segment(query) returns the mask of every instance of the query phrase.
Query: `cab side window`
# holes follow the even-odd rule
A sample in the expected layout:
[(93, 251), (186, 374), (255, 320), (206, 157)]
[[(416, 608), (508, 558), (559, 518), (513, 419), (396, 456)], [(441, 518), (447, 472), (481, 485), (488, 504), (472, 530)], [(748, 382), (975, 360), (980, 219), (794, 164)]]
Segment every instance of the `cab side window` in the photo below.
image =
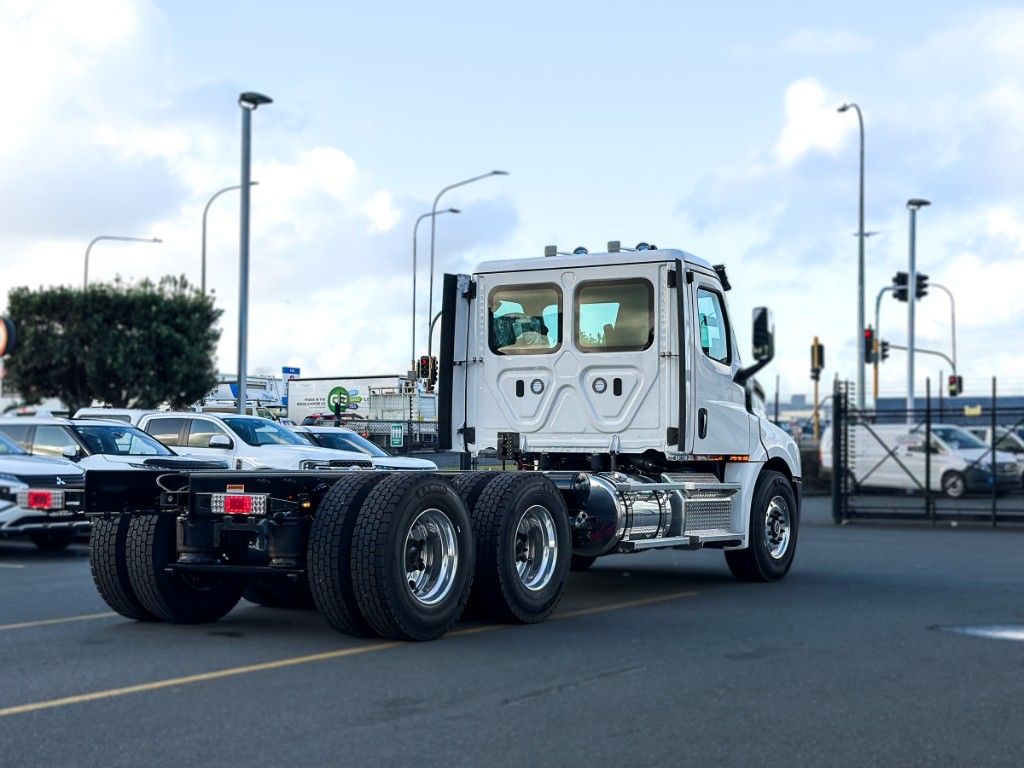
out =
[(31, 447), (29, 443), (29, 436), (30, 426), (26, 425), (5, 424), (0, 429), (6, 436), (15, 441), (26, 451), (30, 451)]
[(711, 359), (727, 365), (731, 362), (728, 318), (724, 310), (724, 304), (719, 294), (709, 289), (701, 287), (697, 289), (697, 318), (701, 350)]
[(177, 446), (181, 445), (180, 434), (184, 419), (180, 418), (153, 418), (146, 424), (145, 431), (165, 445), (170, 446)]

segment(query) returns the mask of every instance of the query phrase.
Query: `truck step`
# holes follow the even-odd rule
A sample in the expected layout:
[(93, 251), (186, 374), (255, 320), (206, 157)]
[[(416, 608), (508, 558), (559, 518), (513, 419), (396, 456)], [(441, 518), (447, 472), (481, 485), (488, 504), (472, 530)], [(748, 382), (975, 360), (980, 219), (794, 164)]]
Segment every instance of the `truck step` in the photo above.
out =
[(681, 490), (687, 499), (724, 499), (729, 498), (739, 491), (742, 486), (738, 483), (728, 483), (719, 481), (715, 475), (708, 473), (687, 473), (671, 474), (665, 473), (661, 478), (666, 481), (658, 485), (673, 486), (664, 490)]
[(648, 550), (669, 548), (680, 549), (698, 549), (707, 544), (715, 544), (719, 546), (730, 545), (738, 545), (742, 543), (742, 539), (732, 532), (721, 532), (709, 535), (689, 535), (632, 541), (628, 540), (620, 542), (617, 548), (618, 553), (631, 553)]

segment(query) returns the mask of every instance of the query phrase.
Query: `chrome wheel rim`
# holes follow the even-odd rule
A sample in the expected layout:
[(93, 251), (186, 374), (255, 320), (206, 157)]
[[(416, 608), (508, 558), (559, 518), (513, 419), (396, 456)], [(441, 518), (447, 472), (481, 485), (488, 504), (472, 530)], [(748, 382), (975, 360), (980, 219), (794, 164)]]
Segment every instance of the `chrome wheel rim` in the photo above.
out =
[(408, 530), (405, 541), (405, 561), (406, 583), (413, 598), (423, 605), (434, 605), (442, 601), (450, 592), (454, 583), (458, 565), (458, 548), (455, 528), (449, 517), (439, 509), (431, 508), (421, 512), (413, 521)]
[(546, 507), (539, 505), (532, 505), (524, 512), (518, 523), (513, 543), (516, 571), (521, 584), (529, 591), (538, 591), (544, 589), (552, 580), (557, 562), (557, 532), (552, 514)]
[(768, 504), (765, 516), (764, 543), (770, 557), (777, 560), (782, 558), (788, 549), (791, 533), (791, 526), (789, 505), (782, 496), (774, 496)]
[(957, 475), (953, 475), (946, 481), (945, 490), (948, 496), (957, 498), (963, 494), (964, 488), (964, 481)]

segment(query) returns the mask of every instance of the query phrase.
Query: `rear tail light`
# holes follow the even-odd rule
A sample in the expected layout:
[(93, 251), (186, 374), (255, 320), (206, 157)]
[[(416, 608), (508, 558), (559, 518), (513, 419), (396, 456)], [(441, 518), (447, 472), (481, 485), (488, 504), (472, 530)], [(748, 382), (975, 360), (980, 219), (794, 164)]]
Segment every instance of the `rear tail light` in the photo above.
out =
[(65, 508), (65, 496), (64, 491), (58, 490), (36, 489), (20, 490), (17, 495), (17, 503), (22, 508), (42, 510), (59, 510)]
[(215, 514), (238, 515), (266, 515), (268, 504), (268, 494), (215, 493), (211, 495), (211, 513)]

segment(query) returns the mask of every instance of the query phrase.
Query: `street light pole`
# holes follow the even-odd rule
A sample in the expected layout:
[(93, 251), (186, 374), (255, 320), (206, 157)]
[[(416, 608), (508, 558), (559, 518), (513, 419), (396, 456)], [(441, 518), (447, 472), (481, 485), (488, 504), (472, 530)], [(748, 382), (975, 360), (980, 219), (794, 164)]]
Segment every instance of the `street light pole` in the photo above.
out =
[(249, 257), (251, 171), (251, 115), (260, 105), (272, 103), (272, 99), (262, 94), (251, 92), (244, 92), (239, 95), (238, 103), (242, 112), (241, 163), (241, 179), (239, 187), (241, 192), (240, 215), (240, 259), (239, 282), (239, 328), (238, 351), (238, 414), (244, 414), (246, 405), (247, 367), (247, 333), (248, 311)]
[(126, 236), (102, 235), (92, 239), (88, 245), (85, 253), (84, 264), (83, 289), (87, 288), (88, 282), (89, 257), (92, 248), (97, 242), (105, 240), (120, 241), (155, 243), (162, 243), (162, 239), (155, 237), (150, 238)]
[[(428, 326), (433, 315), (433, 293), (435, 250), (436, 220), (437, 207), (441, 197), (450, 190), (493, 176), (503, 176), (508, 175), (508, 171), (495, 170), (449, 185), (441, 189), (436, 196), (431, 210), (431, 233), (429, 275)], [(432, 336), (428, 334), (428, 357), (432, 351)]]
[[(204, 296), (206, 293), (206, 266), (207, 244), (207, 217), (211, 204), (221, 195), (229, 191), (240, 189), (240, 185), (233, 185), (222, 189), (213, 194), (209, 199), (204, 208), (202, 219), (202, 236), (201, 259), (201, 291)], [(250, 181), (251, 186), (259, 185), (259, 181)]]
[(450, 208), (440, 211), (433, 211), (422, 214), (417, 218), (414, 227), (412, 256), (413, 254), (412, 271), (412, 340), (411, 355), (410, 359), (415, 370), (416, 360), (416, 305), (417, 297), (416, 293), (417, 285), (417, 239), (418, 228), (421, 221), (426, 218), (431, 218), (446, 213), (458, 214), (461, 210), (454, 208)]
[(929, 205), (929, 201), (917, 198), (908, 200), (907, 205), (909, 212), (909, 246), (908, 269), (908, 319), (907, 344), (908, 348), (907, 381), (907, 420), (908, 424), (912, 423), (912, 412), (914, 408), (914, 367), (915, 333), (916, 275), (916, 216), (919, 209)]
[(952, 362), (955, 370), (956, 364), (956, 337), (955, 314), (955, 303), (954, 298), (950, 290), (947, 287), (930, 281), (929, 286), (943, 290), (949, 298), (951, 306), (951, 342)]
[(857, 347), (858, 351), (857, 374), (857, 399), (858, 409), (863, 411), (865, 407), (865, 362), (864, 336), (865, 306), (865, 242), (864, 219), (864, 196), (865, 174), (864, 164), (865, 150), (865, 139), (864, 124), (861, 109), (856, 103), (845, 103), (837, 109), (841, 113), (853, 108), (857, 113), (860, 135), (859, 190), (858, 264), (858, 312)]
[(893, 291), (894, 287), (891, 285), (882, 288), (877, 295), (875, 305), (875, 318), (874, 329), (875, 347), (873, 359), (873, 399), (875, 402), (874, 406), (877, 411), (877, 405), (879, 378), (879, 359), (881, 344), (880, 321), (880, 303), (883, 295), (887, 292)]

